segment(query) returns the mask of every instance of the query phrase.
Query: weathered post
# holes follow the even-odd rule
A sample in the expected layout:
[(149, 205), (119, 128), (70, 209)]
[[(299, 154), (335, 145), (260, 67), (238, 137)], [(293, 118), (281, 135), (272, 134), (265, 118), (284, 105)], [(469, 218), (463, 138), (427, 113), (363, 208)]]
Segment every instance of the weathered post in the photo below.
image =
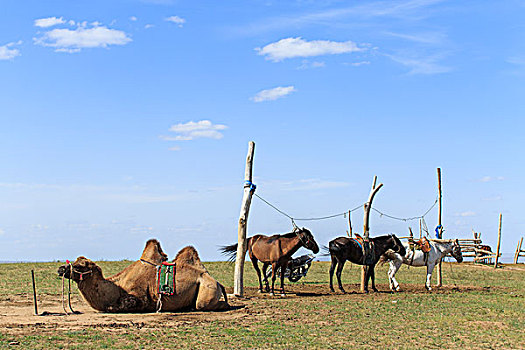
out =
[(351, 237), (353, 236), (353, 232), (351, 220), (351, 212), (349, 209), (348, 214), (348, 220), (349, 230), (347, 232), (347, 236)]
[[(364, 240), (364, 246), (368, 246), (369, 238), (369, 220), (370, 210), (372, 206), (372, 202), (375, 195), (378, 191), (383, 185), (382, 183), (376, 187), (377, 176), (374, 176), (374, 179), (371, 191), (370, 192), (369, 198), (367, 202), (364, 206), (364, 226), (363, 230)], [(365, 292), (364, 291), (366, 276), (368, 270), (368, 266), (364, 265), (362, 267), (361, 280), (361, 284), (360, 288), (361, 292)], [(362, 259), (366, 259), (366, 255), (368, 255), (368, 251), (364, 250), (365, 255)]]
[[(442, 198), (441, 177), (441, 168), (437, 168), (438, 186), (438, 194), (439, 194), (438, 198), (439, 202), (438, 221), (438, 239), (442, 239), (442, 234), (443, 230), (442, 225)], [(442, 286), (442, 260), (440, 260), (440, 261), (437, 267), (438, 267), (437, 274), (437, 285), (438, 287)]]
[(497, 267), (500, 253), (501, 233), (502, 223), (502, 215), (500, 212), (499, 218), (498, 235), (498, 239), (496, 253), (494, 268), (496, 268)]
[(518, 263), (518, 260), (522, 251), (521, 249), (523, 241), (523, 237), (522, 236), (518, 242), (515, 254), (513, 263), (516, 264)]
[(253, 158), (255, 145), (254, 141), (250, 141), (246, 162), (244, 190), (238, 226), (238, 243), (234, 276), (234, 295), (241, 297), (243, 296), (243, 278), (245, 255), (247, 243), (246, 236), (248, 218), (252, 197), (255, 190), (255, 185), (253, 185), (252, 180)]
[(36, 285), (35, 281), (34, 270), (31, 270), (32, 282), (33, 291), (34, 303), (35, 315), (37, 316), (39, 315), (38, 312), (37, 298), (36, 289)]

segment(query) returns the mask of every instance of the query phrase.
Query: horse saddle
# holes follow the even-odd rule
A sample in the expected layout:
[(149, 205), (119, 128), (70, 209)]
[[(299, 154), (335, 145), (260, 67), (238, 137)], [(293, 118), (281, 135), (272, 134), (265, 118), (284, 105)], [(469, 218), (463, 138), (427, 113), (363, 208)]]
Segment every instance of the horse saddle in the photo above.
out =
[(354, 232), (355, 238), (352, 238), (361, 246), (363, 253), (363, 264), (366, 265), (371, 265), (374, 261), (374, 253), (373, 244), (369, 241), (365, 240), (362, 236)]
[(413, 241), (413, 246), (414, 244), (415, 249), (420, 250), (424, 253), (426, 253), (430, 252), (431, 248), (429, 240), (425, 237), (423, 237), (417, 241)]
[(176, 288), (175, 284), (176, 274), (176, 263), (163, 262), (158, 268), (157, 282), (158, 284), (158, 294), (171, 295), (176, 294)]

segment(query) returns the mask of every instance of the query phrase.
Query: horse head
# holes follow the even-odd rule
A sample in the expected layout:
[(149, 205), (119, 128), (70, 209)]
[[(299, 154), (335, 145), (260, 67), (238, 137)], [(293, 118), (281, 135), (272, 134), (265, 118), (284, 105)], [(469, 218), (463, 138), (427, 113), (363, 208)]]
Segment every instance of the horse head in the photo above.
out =
[(404, 257), (406, 255), (406, 251), (405, 247), (396, 235), (392, 234), (390, 234), (391, 240), (392, 238), (393, 245), (390, 249)]
[(311, 232), (307, 229), (303, 227), (303, 228), (297, 231), (296, 233), (304, 247), (310, 250), (316, 255), (319, 251), (319, 247), (314, 238)]
[(95, 275), (101, 275), (102, 272), (99, 266), (89, 259), (82, 256), (77, 258), (74, 262), (68, 262), (64, 265), (60, 266), (58, 269), (58, 275), (65, 278), (70, 279), (76, 282), (83, 281), (91, 278)]
[(460, 245), (458, 239), (457, 239), (455, 240), (454, 241), (452, 247), (451, 255), (456, 259), (458, 263), (461, 263), (463, 260), (463, 258)]

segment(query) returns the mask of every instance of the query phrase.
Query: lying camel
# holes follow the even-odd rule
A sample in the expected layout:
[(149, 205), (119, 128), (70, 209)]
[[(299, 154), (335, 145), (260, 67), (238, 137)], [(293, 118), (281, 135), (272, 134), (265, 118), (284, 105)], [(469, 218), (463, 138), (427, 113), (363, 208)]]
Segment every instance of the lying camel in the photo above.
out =
[[(132, 313), (162, 311), (176, 311), (189, 309), (204, 310), (223, 310), (229, 308), (224, 287), (210, 275), (202, 263), (195, 248), (189, 246), (182, 249), (173, 261), (176, 265), (175, 283), (176, 291), (174, 295), (159, 295), (157, 285), (157, 266), (167, 260), (167, 256), (162, 250), (158, 241), (153, 239), (148, 241), (140, 259), (127, 267), (122, 271), (108, 278), (104, 278), (101, 268), (94, 262), (82, 256), (70, 265), (64, 265), (58, 268), (58, 274), (76, 282), (81, 293), (90, 306), (99, 311), (114, 313)], [(223, 295), (225, 300), (220, 300)]]

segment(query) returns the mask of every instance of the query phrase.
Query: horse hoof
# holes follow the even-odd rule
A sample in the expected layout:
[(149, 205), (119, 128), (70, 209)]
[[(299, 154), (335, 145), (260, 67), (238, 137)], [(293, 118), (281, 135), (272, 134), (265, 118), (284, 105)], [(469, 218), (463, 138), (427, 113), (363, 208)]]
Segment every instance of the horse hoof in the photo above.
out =
[(377, 291), (379, 290), (374, 288), (373, 291), (375, 292), (379, 292)]
[(335, 293), (335, 290), (332, 288), (330, 288), (330, 292)]
[(280, 297), (284, 297), (287, 295), (284, 293), (279, 294), (282, 296)]
[(262, 289), (260, 289), (259, 288), (258, 293), (264, 293)]
[(399, 292), (400, 291), (401, 291), (400, 287), (398, 286), (394, 289)]
[(269, 293), (270, 296), (274, 296), (274, 293), (272, 292)]
[(364, 294), (368, 294), (370, 292), (368, 290), (364, 290)]

